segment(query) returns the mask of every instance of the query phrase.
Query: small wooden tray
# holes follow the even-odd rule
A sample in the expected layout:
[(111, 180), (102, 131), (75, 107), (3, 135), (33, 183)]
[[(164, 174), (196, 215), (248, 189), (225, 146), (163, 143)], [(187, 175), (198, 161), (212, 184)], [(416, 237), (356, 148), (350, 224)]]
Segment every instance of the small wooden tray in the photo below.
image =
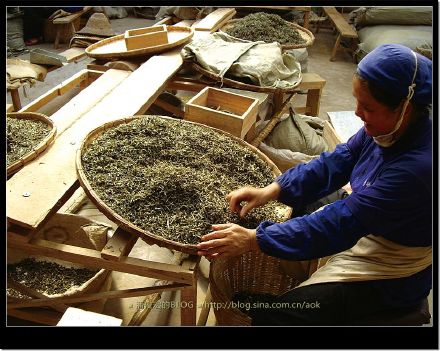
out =
[[(121, 119), (106, 123), (90, 132), (81, 144), (77, 151), (76, 158), (76, 166), (78, 178), (81, 185), (88, 197), (102, 213), (124, 230), (139, 236), (146, 242), (150, 244), (156, 244), (160, 246), (190, 254), (196, 255), (198, 250), (195, 244), (185, 244), (164, 238), (148, 231), (140, 228), (122, 217), (101, 200), (88, 181), (82, 166), (81, 156), (83, 152), (89, 144), (104, 132), (121, 124), (130, 122), (138, 118), (147, 116), (138, 115)], [(263, 153), (258, 149), (242, 140), (224, 131), (194, 122), (179, 120), (179, 123), (189, 123), (207, 128), (213, 129), (220, 133), (225, 134), (242, 145), (248, 148), (271, 167), (274, 178), (281, 173), (274, 163)], [(290, 218), (291, 212), (291, 208), (287, 208), (284, 219)], [(161, 116), (161, 118), (176, 121), (172, 117)]]
[(51, 127), (51, 131), (48, 134), (33, 150), (28, 153), (24, 155), (19, 159), (14, 162), (7, 167), (7, 175), (8, 177), (18, 171), (21, 167), (30, 162), (43, 152), (53, 141), (55, 138), (57, 129), (52, 120), (45, 115), (40, 113), (30, 112), (10, 112), (12, 113), (7, 113), (7, 117), (14, 118), (34, 120), (38, 120), (43, 122), (47, 124)]
[[(315, 38), (312, 32), (305, 28), (294, 23), (286, 21), (288, 24), (298, 31), (301, 36), (306, 42), (303, 44), (281, 44), (282, 50), (296, 49), (300, 48), (304, 48), (310, 46), (314, 43)], [(225, 30), (232, 28), (237, 23), (242, 20), (240, 19), (233, 19), (229, 21), (218, 31), (226, 33), (225, 32)]]
[(189, 42), (194, 34), (194, 30), (188, 27), (168, 26), (167, 25), (168, 43), (159, 45), (142, 48), (139, 49), (127, 50), (125, 39), (125, 34), (122, 34), (108, 38), (102, 40), (87, 47), (85, 51), (88, 56), (98, 59), (104, 59), (123, 58), (141, 56), (146, 56), (166, 51), (186, 43)]
[(280, 90), (287, 93), (289, 92), (293, 92), (297, 90), (297, 86), (301, 83), (302, 75), (295, 86), (289, 88), (285, 88), (265, 87), (245, 83), (228, 78), (223, 77), (223, 78), (218, 75), (217, 74), (207, 70), (199, 65), (199, 64), (194, 62), (190, 64), (193, 69), (210, 79), (211, 79), (217, 82), (220, 82), (226, 86), (243, 90), (247, 90), (251, 91), (269, 93), (273, 93)]

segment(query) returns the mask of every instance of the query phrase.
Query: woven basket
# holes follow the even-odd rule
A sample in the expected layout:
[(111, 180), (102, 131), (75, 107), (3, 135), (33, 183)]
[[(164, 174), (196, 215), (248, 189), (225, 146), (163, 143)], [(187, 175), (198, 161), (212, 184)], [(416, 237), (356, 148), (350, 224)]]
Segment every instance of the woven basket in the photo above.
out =
[[(228, 305), (235, 294), (242, 292), (250, 294), (268, 294), (277, 296), (292, 289), (301, 282), (293, 275), (288, 275), (283, 265), (283, 260), (269, 256), (259, 251), (253, 251), (233, 258), (217, 259), (212, 261), (210, 267), (210, 288), (214, 310), (218, 325), (248, 326), (251, 325), (251, 318), (237, 308), (233, 308)], [(300, 269), (300, 262), (298, 266)]]
[[(88, 145), (99, 136), (106, 131), (124, 123), (128, 123), (138, 118), (147, 117), (141, 115), (125, 118), (106, 123), (90, 132), (85, 138), (78, 150), (76, 156), (76, 165), (78, 178), (82, 187), (89, 198), (104, 215), (125, 230), (141, 237), (146, 242), (150, 244), (156, 244), (160, 246), (190, 254), (197, 254), (198, 248), (193, 244), (185, 244), (164, 238), (149, 231), (143, 229), (128, 221), (112, 209), (104, 202), (100, 199), (98, 195), (93, 189), (87, 178), (82, 166), (82, 155), (85, 151)], [(225, 131), (197, 123), (184, 120), (178, 120), (164, 116), (159, 117), (180, 123), (188, 123), (215, 130), (220, 133), (226, 135), (242, 145), (248, 148), (260, 158), (267, 163), (275, 177), (281, 174), (281, 173), (274, 163), (263, 153), (253, 146)], [(284, 210), (284, 219), (289, 219), (292, 211), (289, 207), (283, 205), (282, 210)]]
[[(285, 22), (298, 31), (298, 32), (305, 41), (305, 43), (301, 44), (281, 44), (282, 50), (288, 50), (293, 49), (304, 48), (310, 46), (314, 43), (315, 38), (312, 32), (305, 28), (295, 23), (294, 23), (286, 21)], [(233, 19), (229, 21), (221, 28), (220, 32), (226, 32), (224, 31), (231, 28), (237, 23), (243, 19)]]
[(14, 162), (7, 167), (7, 175), (8, 177), (16, 172), (23, 166), (27, 164), (34, 159), (39, 155), (54, 141), (56, 134), (56, 127), (52, 121), (45, 115), (40, 113), (30, 112), (10, 112), (12, 113), (7, 113), (7, 117), (13, 118), (35, 120), (41, 121), (47, 124), (51, 127), (51, 131), (47, 135), (33, 150), (24, 155), (19, 159)]

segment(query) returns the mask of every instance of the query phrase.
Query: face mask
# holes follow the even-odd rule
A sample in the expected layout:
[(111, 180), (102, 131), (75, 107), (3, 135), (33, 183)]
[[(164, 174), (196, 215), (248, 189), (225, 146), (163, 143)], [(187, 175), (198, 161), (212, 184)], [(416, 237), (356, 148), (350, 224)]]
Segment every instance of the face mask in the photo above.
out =
[(408, 88), (408, 94), (406, 99), (400, 116), (398, 121), (396, 125), (392, 131), (386, 134), (374, 137), (373, 138), (376, 143), (377, 144), (383, 147), (389, 147), (394, 144), (398, 140), (394, 136), (394, 134), (400, 127), (402, 123), (404, 114), (410, 101), (413, 96), (416, 84), (414, 84), (417, 71), (418, 64), (417, 63), (417, 57), (414, 51), (411, 51), (415, 59), (415, 69), (411, 85)]

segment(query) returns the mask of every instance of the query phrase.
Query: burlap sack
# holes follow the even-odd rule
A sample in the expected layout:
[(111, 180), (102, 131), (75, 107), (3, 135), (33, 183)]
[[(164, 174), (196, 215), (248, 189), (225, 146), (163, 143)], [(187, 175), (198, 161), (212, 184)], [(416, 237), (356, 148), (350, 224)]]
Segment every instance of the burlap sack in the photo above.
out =
[(7, 81), (6, 83), (7, 89), (16, 89), (26, 84), (30, 85), (30, 86), (34, 85), (36, 81), (44, 81), (47, 73), (47, 69), (42, 66), (30, 63), (30, 62), (18, 59), (7, 59), (6, 75)]

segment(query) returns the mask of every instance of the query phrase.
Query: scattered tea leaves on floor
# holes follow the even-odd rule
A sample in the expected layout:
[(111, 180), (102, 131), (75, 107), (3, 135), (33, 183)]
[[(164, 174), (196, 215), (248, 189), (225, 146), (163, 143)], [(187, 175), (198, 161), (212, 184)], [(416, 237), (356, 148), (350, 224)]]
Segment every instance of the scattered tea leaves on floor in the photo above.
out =
[(197, 244), (200, 240), (201, 236), (211, 231), (211, 225), (226, 222), (237, 223), (248, 228), (256, 228), (262, 220), (282, 221), (286, 208), (277, 202), (272, 202), (263, 207), (253, 210), (243, 219), (229, 211), (229, 204), (225, 198), (228, 193), (242, 186), (264, 187), (275, 179), (269, 166), (249, 149), (227, 136), (209, 128), (180, 120), (163, 118), (156, 116), (144, 116), (112, 128), (104, 132), (95, 139), (82, 151), (82, 166), (88, 181), (101, 200), (114, 211), (125, 219), (143, 230), (173, 241), (186, 244)]
[(39, 145), (50, 132), (52, 128), (47, 123), (37, 120), (7, 117), (7, 159), (7, 166), (18, 160)]
[(230, 28), (225, 29), (226, 33), (234, 37), (251, 41), (263, 41), (267, 43), (277, 42), (283, 45), (287, 44), (292, 45), (297, 45), (304, 44), (306, 41), (297, 30), (286, 21), (276, 14), (270, 14), (262, 12), (249, 14), (233, 24)]

